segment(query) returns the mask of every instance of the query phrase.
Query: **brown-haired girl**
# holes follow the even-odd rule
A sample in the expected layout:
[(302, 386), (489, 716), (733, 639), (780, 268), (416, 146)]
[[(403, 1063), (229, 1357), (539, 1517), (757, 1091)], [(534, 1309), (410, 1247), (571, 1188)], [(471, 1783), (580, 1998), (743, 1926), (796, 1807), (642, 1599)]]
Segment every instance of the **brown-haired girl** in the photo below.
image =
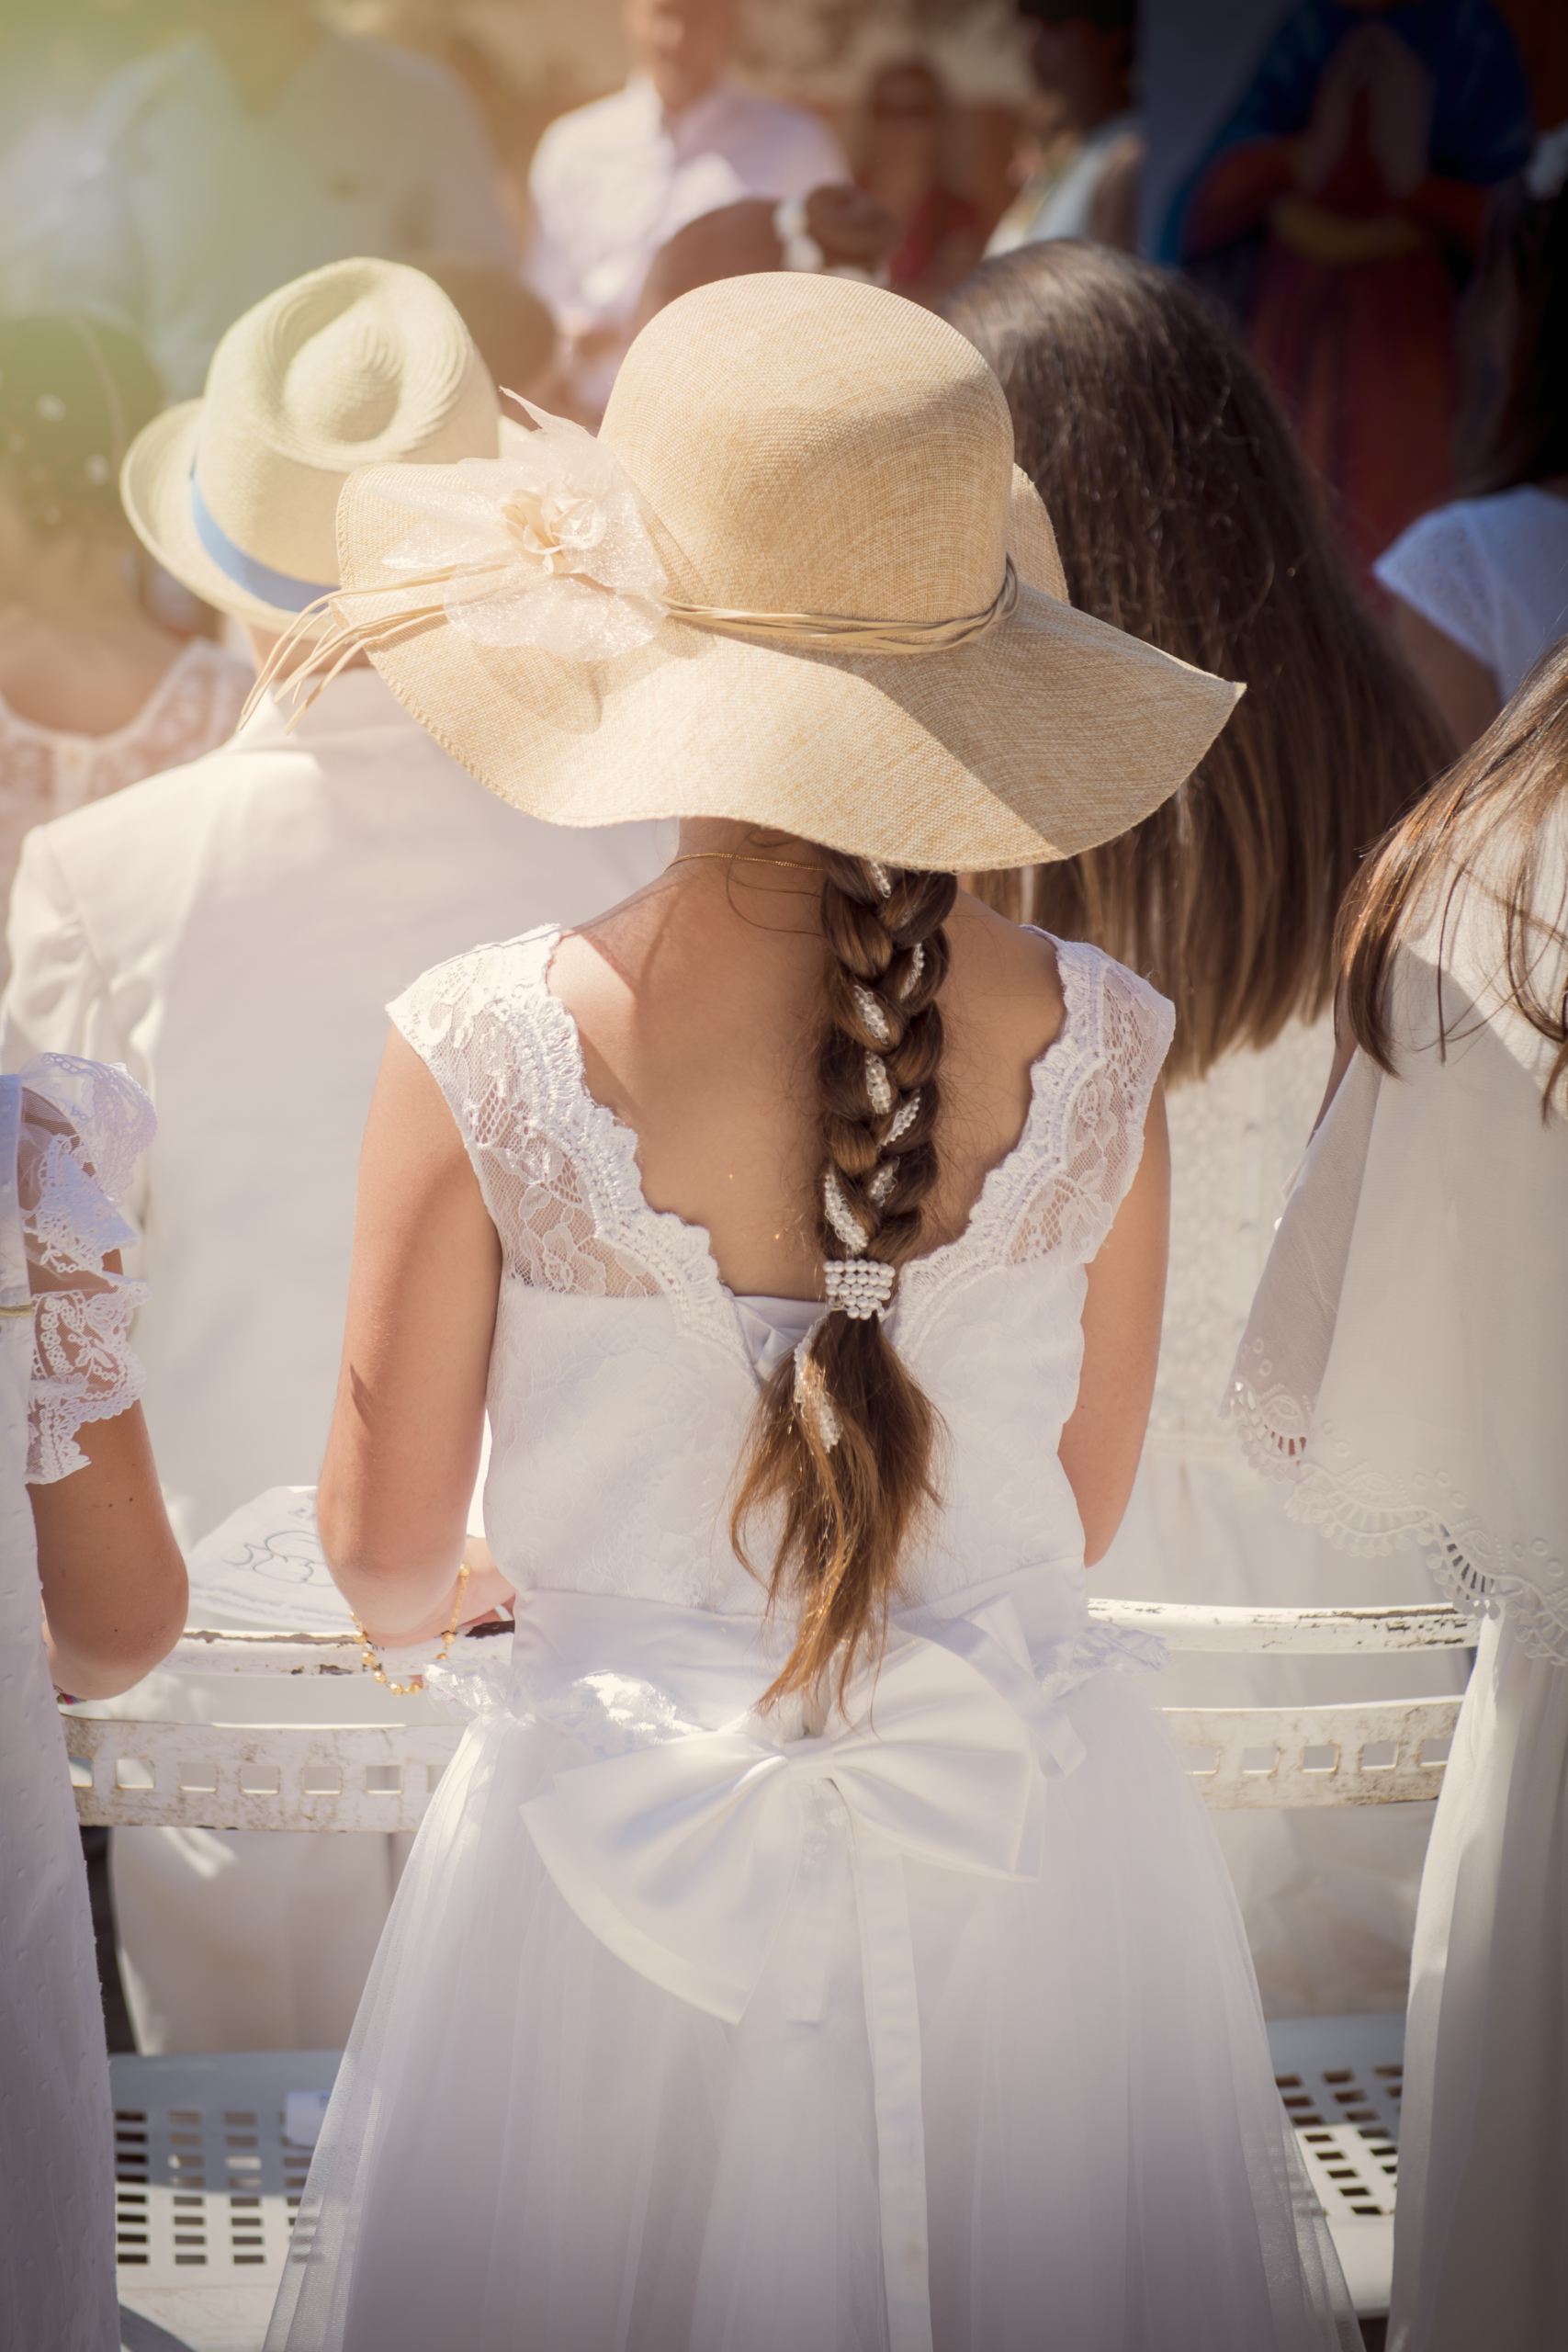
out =
[[(63, 313), (0, 321), (0, 906), (8, 898), (23, 836), (29, 829), (214, 748), (233, 731), (251, 680), (248, 664), (203, 638), (184, 639), (150, 615), (139, 592), (118, 478), (130, 441), (160, 408), (163, 395), (151, 362), (134, 339), (85, 316)], [(0, 949), (0, 981), (8, 967)]]
[(1541, 2347), (1568, 2340), (1568, 2262), (1561, 2220), (1563, 2051), (1568, 2033), (1562, 1935), (1568, 1910), (1568, 1459), (1562, 1430), (1568, 1376), (1568, 645), (1545, 658), (1487, 733), (1382, 844), (1350, 895), (1344, 923), (1349, 1062), (1288, 1205), (1237, 1362), (1234, 1402), (1255, 1457), (1291, 1484), (1288, 1508), (1362, 1560), (1367, 1597), (1382, 1592), (1390, 1547), (1417, 1546), (1451, 1599), (1483, 1615), (1477, 1657), (1439, 1798), (1416, 1921), (1405, 2057), (1391, 2341), (1404, 2352), (1461, 2352), (1486, 2340)]
[[(561, 816), (676, 812), (683, 821), (667, 875), (592, 924), (478, 950), (426, 976), (400, 1001), (367, 1140), (344, 1381), (319, 1506), (329, 1558), (372, 1639), (449, 1634), (478, 1610), (515, 1601), (511, 1670), (433, 1672), (479, 1711), (419, 1834), (316, 2155), (272, 2346), (721, 2352), (1025, 2352), (1051, 2330), (1077, 2352), (1247, 2352), (1357, 2340), (1276, 2094), (1240, 1927), (1207, 1824), (1125, 1664), (1127, 1640), (1090, 1630), (1082, 1566), (1110, 1541), (1133, 1476), (1156, 1352), (1165, 1223), (1161, 999), (1098, 950), (1018, 930), (956, 889), (955, 872), (1087, 846), (1156, 802), (1207, 748), (1234, 692), (1067, 606), (1043, 508), (1014, 466), (1006, 401), (973, 348), (925, 311), (862, 284), (781, 272), (702, 288), (658, 314), (626, 360), (598, 443), (552, 420), (502, 463), (367, 472), (344, 491), (343, 632), (494, 790)], [(493, 1436), (484, 1577), (458, 1566), (487, 1398)]]
[[(1246, 684), (1246, 698), (1190, 778), (1139, 825), (1083, 854), (979, 882), (989, 901), (1060, 936), (1089, 938), (1153, 981), (1178, 1008), (1168, 1076), (1172, 1160), (1172, 1254), (1149, 1439), (1126, 1521), (1092, 1582), (1099, 1593), (1250, 1605), (1324, 1604), (1366, 1597), (1309, 1528), (1283, 1529), (1264, 1487), (1241, 1460), (1217, 1410), (1291, 1172), (1305, 1145), (1330, 1063), (1335, 914), (1359, 859), (1450, 753), (1442, 726), (1362, 606), (1323, 520), (1317, 494), (1276, 402), (1225, 323), (1188, 284), (1126, 255), (1059, 243), (988, 263), (953, 300), (948, 313), (997, 368), (1013, 415), (1019, 458), (1050, 508), (1074, 604), (1179, 657)], [(1402, 2001), (1427, 1809), (1221, 1815), (1217, 1827), (1238, 1887), (1267, 2009), (1277, 2014), (1353, 2013)], [(1175, 1704), (1311, 1703), (1426, 1687), (1431, 1668), (1391, 1661), (1248, 1661), (1181, 1657), (1163, 1685)], [(1431, 1598), (1424, 1570), (1402, 1561), (1380, 1599)]]

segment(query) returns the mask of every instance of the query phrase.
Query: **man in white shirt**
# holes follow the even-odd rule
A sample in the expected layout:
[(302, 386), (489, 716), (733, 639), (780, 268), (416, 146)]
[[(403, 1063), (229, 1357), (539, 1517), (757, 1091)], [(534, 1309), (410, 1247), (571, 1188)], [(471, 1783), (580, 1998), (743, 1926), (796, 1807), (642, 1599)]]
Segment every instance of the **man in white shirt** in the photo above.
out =
[(175, 399), (198, 393), (218, 339), (236, 318), (276, 288), (333, 260), (366, 254), (412, 262), (423, 254), (515, 267), (514, 244), (497, 198), (486, 131), (464, 87), (445, 65), (378, 41), (329, 33), (316, 20), (312, 0), (198, 0), (194, 37), (124, 66), (103, 86), (87, 129), (76, 184), (48, 262), (51, 303), (83, 309), (138, 334)]
[[(135, 1335), (148, 1374), (143, 1402), (177, 1532), (186, 1546), (266, 1487), (315, 1483), (335, 1390), (348, 1282), (359, 1141), (389, 1025), (382, 1007), (425, 968), (477, 943), (600, 912), (652, 876), (660, 862), (649, 826), (570, 831), (528, 818), (489, 795), (412, 720), (373, 670), (363, 666), (334, 677), (291, 733), (276, 690), (226, 748), (28, 834), (11, 906), (13, 978), (0, 1012), (0, 1059), (9, 1070), (49, 1050), (123, 1063), (153, 1097), (160, 1123), (133, 1197), (151, 1294)], [(423, 273), (371, 260), (339, 264), (282, 289), (233, 326), (215, 355), (207, 398), (165, 413), (134, 443), (121, 482), (126, 509), (151, 550), (186, 585), (246, 623), (259, 656), (336, 573), (335, 511), (340, 486), (354, 466), (494, 457), (500, 433), (495, 390), (455, 310)], [(344, 2041), (392, 1890), (388, 1838), (146, 1830), (115, 1835), (114, 1871), (129, 1997), (142, 2048), (324, 2047)], [(222, 1694), (226, 1720), (310, 1718), (310, 1692), (272, 1681)], [(191, 1678), (163, 1673), (116, 1706), (130, 1715), (199, 1713)]]
[(529, 183), (536, 223), (527, 275), (567, 337), (567, 368), (573, 396), (586, 415), (601, 414), (626, 345), (645, 276), (655, 252), (692, 220), (746, 198), (790, 198), (852, 178), (842, 151), (821, 119), (806, 110), (741, 91), (723, 77), (736, 38), (736, 0), (624, 0), (624, 18), (635, 69), (625, 91), (558, 119), (545, 133), (534, 159)]

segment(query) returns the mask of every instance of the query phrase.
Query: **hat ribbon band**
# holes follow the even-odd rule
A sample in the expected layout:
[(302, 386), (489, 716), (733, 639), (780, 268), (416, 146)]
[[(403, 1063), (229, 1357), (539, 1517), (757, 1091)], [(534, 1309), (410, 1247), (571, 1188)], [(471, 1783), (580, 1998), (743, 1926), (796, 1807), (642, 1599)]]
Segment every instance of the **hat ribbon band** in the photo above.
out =
[(193, 466), (190, 480), (190, 503), (193, 524), (203, 549), (228, 579), (260, 600), (282, 610), (299, 613), (333, 591), (333, 584), (305, 582), (273, 569), (245, 552), (220, 526), (206, 503)]
[(1011, 555), (1006, 560), (1002, 584), (992, 603), (976, 613), (934, 622), (908, 622), (810, 613), (766, 613), (668, 603), (669, 617), (717, 633), (783, 647), (876, 655), (950, 651), (973, 641), (1012, 615), (1018, 601), (1019, 581)]
[[(920, 623), (807, 613), (773, 614), (671, 603), (664, 607), (669, 617), (708, 630), (776, 647), (870, 655), (947, 652), (973, 642), (1012, 614), (1019, 598), (1019, 581), (1012, 557), (1008, 555), (998, 594), (980, 612), (942, 621)], [(259, 674), (241, 718), (243, 725), (268, 689), (288, 670), (297, 723), (339, 671), (358, 654), (445, 616), (442, 603), (406, 605), (357, 623), (340, 611), (346, 599), (367, 595), (381, 597), (446, 583), (456, 573), (452, 567), (399, 582), (323, 590), (302, 607)], [(338, 624), (297, 667), (299, 648), (311, 627), (330, 611), (338, 613)]]
[[(668, 617), (711, 631), (783, 647), (873, 654), (921, 654), (953, 650), (976, 639), (1013, 614), (1021, 587), (1011, 554), (1006, 558), (1002, 583), (992, 602), (976, 612), (942, 620), (917, 622), (807, 612), (773, 613), (665, 601), (663, 608)], [(318, 592), (338, 603), (355, 596), (394, 597), (399, 592), (444, 584), (457, 575), (454, 566), (400, 580)], [(438, 616), (442, 607), (427, 604), (382, 616), (387, 620), (422, 621)], [(509, 559), (501, 555), (464, 567), (474, 571), (502, 568)], [(598, 586), (590, 575), (581, 575), (583, 586)]]

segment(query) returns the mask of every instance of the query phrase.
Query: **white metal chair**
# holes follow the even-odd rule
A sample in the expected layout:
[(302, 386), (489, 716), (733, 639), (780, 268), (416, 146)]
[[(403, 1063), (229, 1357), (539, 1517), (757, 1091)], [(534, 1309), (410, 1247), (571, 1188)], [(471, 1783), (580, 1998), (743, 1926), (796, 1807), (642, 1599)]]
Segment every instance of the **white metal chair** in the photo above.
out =
[[(113, 2058), (118, 2253), (127, 2352), (254, 2352), (265, 2331), (337, 2052)], [(460, 1724), (217, 1724), (70, 1717), (65, 1731), (82, 1824), (355, 1831), (416, 1828), (461, 1736)], [(1297, 1708), (1167, 1709), (1167, 1718), (1205, 1803), (1216, 1808), (1399, 1803), (1436, 1796), (1461, 1702), (1455, 1696)], [(1278, 2082), (1362, 2314), (1388, 2309), (1404, 2020), (1397, 2016), (1286, 2020), (1269, 2029)], [(1174, 1649), (1247, 1655), (1342, 1655), (1469, 1648), (1472, 1624), (1449, 1607), (1261, 1610), (1101, 1600), (1090, 1604), (1100, 1622), (1157, 1634)], [(338, 1679), (366, 1672), (354, 1635), (224, 1633), (190, 1629), (167, 1663), (198, 1672)]]

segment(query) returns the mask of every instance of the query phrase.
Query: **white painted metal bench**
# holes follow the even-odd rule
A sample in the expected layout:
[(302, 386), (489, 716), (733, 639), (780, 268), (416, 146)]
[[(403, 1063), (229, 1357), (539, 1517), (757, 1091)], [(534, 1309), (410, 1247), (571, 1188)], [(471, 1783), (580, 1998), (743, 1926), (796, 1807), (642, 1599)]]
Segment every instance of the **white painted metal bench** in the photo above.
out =
[[(253, 2053), (113, 2059), (119, 2260), (126, 2352), (257, 2352), (282, 2267), (321, 2108), (336, 2069), (336, 2053)], [(79, 1815), (84, 1824), (330, 1830), (416, 1828), (461, 1736), (461, 1724), (242, 1724), (96, 1720), (69, 1715), (65, 1729)], [(1461, 1702), (1454, 1695), (1330, 1706), (1167, 1709), (1166, 1716), (1205, 1803), (1216, 1808), (1399, 1803), (1435, 1797)], [(1392, 2017), (1283, 2020), (1269, 2028), (1278, 2081), (1362, 2314), (1388, 2309), (1404, 2018)], [(1267, 1611), (1106, 1600), (1090, 1603), (1097, 1621), (1159, 1634), (1175, 1649), (1233, 1655), (1340, 1655), (1464, 1649), (1474, 1644), (1472, 1623), (1445, 1606)], [(275, 1674), (319, 1679), (329, 1715), (332, 1682), (367, 1671), (352, 1634), (249, 1634), (191, 1629), (167, 1663), (205, 1676)]]
[[(71, 1717), (68, 1743), (81, 1822), (115, 1826), (171, 1825), (226, 1829), (414, 1829), (462, 1733), (458, 1724), (224, 1725)], [(1434, 1798), (1461, 1702), (1454, 1695), (1304, 1708), (1169, 1708), (1165, 1714), (1206, 1803), (1216, 1809), (1359, 1804)], [(1466, 1648), (1474, 1641), (1471, 1623), (1450, 1608), (1259, 1610), (1098, 1600), (1090, 1605), (1098, 1621), (1158, 1634), (1175, 1649), (1239, 1655), (1339, 1655)], [(366, 1673), (354, 1635), (221, 1633), (192, 1629), (166, 1663), (208, 1676), (276, 1674), (331, 1680)]]

